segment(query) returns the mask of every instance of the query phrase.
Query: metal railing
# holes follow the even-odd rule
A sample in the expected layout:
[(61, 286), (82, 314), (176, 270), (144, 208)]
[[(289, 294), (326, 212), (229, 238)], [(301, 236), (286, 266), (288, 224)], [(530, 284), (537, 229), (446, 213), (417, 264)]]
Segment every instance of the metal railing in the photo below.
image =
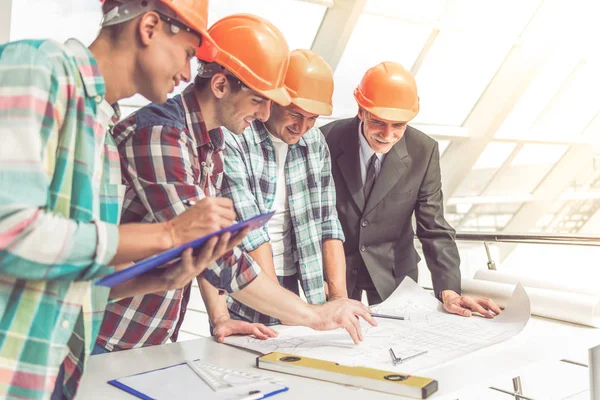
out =
[[(493, 233), (471, 232), (456, 232), (456, 241), (477, 242), (483, 242), (486, 252), (488, 260), (487, 265), (489, 270), (496, 270), (496, 265), (492, 258), (488, 243), (536, 244), (572, 245), (575, 246), (600, 246), (600, 236), (565, 234), (530, 233)], [(506, 394), (512, 397), (516, 400), (536, 400), (532, 398), (524, 396), (522, 387), (521, 378), (518, 376), (513, 379), (513, 392), (495, 387), (490, 387), (490, 389)], [(562, 362), (573, 364), (584, 367), (588, 367), (588, 365), (571, 360), (563, 359)]]
[(555, 244), (566, 245), (589, 246), (600, 246), (600, 236), (582, 235), (568, 234), (570, 235), (560, 234), (534, 233), (503, 233), (463, 232), (456, 232), (456, 240), (490, 243), (494, 242), (501, 243), (510, 243), (519, 244), (523, 243), (536, 244)]

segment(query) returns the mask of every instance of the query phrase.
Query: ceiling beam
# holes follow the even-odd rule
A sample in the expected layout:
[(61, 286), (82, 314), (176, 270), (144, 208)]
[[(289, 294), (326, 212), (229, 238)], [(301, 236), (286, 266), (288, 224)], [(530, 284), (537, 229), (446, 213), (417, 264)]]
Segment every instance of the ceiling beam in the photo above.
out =
[(555, 43), (560, 40), (561, 31), (548, 28), (563, 25), (562, 19), (570, 14), (569, 5), (558, 0), (547, 0), (542, 3), (522, 33), (519, 40), (512, 48), (499, 69), (465, 121), (463, 127), (472, 135), (469, 139), (451, 146), (442, 158), (441, 165), (443, 176), (443, 190), (447, 197), (451, 197), (471, 170), (481, 153), (492, 139), (519, 100), (524, 94), (555, 49)]
[[(532, 229), (536, 227), (538, 221), (547, 214), (551, 212), (554, 205), (564, 191), (591, 159), (600, 153), (600, 147), (581, 144), (576, 145), (572, 145), (546, 176), (532, 193), (534, 200), (523, 205), (512, 218), (504, 229), (505, 232), (516, 233), (528, 233)], [(503, 244), (500, 248), (500, 262), (503, 262), (517, 246), (513, 244)]]
[(345, 48), (357, 23), (366, 3), (366, 0), (336, 0), (333, 6), (329, 7), (326, 11), (318, 31), (314, 39), (311, 49), (321, 55), (331, 67), (334, 73), (343, 54)]

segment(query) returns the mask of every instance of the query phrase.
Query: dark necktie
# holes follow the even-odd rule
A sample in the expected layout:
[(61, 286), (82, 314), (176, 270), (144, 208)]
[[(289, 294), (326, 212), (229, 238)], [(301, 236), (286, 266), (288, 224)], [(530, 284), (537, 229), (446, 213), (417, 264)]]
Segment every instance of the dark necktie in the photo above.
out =
[(365, 201), (367, 201), (372, 190), (376, 179), (377, 164), (380, 162), (375, 152), (369, 160), (368, 166), (366, 172), (366, 177), (364, 187), (364, 191)]

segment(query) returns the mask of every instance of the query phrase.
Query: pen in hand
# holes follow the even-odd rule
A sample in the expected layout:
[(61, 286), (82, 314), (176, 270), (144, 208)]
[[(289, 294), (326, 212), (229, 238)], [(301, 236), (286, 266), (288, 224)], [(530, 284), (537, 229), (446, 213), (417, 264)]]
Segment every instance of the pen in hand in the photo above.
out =
[(399, 316), (388, 315), (375, 313), (371, 313), (371, 316), (377, 318), (382, 318), (398, 320), (405, 320), (405, 317)]

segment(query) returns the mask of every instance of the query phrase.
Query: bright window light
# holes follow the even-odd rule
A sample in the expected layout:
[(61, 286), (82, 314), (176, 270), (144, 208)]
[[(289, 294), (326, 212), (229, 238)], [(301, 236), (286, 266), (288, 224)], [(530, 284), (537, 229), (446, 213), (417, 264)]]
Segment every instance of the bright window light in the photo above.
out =
[(457, 190), (454, 195), (458, 197), (471, 196), (476, 196), (481, 194), (499, 169), (504, 163), (516, 146), (516, 143), (493, 142), (488, 144), (477, 160), (473, 168), (465, 178)]
[(77, 38), (88, 46), (94, 40), (99, 30), (102, 16), (100, 2), (96, 0), (19, 0), (12, 2), (11, 28), (10, 37), (11, 41), (26, 39), (53, 39), (62, 43), (70, 38)]
[[(430, 27), (422, 25), (406, 23), (389, 18), (374, 15), (362, 14), (350, 38), (335, 72), (335, 86), (333, 100), (334, 108), (333, 112), (335, 117), (342, 118), (353, 116), (357, 113), (357, 106), (353, 96), (353, 92), (364, 74), (369, 68), (383, 61), (393, 61), (402, 64), (405, 68), (410, 69), (417, 58), (432, 31)], [(410, 40), (396, 40), (392, 38), (410, 38)]]
[(209, 25), (230, 14), (245, 13), (254, 14), (265, 18), (270, 21), (282, 31), (288, 43), (291, 50), (299, 48), (310, 49), (315, 36), (319, 28), (327, 7), (323, 5), (304, 1), (292, 0), (214, 0), (209, 2)]
[(535, 137), (530, 131), (539, 116), (549, 104), (562, 85), (566, 82), (568, 78), (580, 61), (579, 51), (567, 44), (557, 48), (537, 75), (527, 90), (516, 104), (495, 135), (496, 138), (515, 139), (525, 140), (530, 139), (556, 139), (552, 131), (538, 132), (539, 136)]
[(433, 23), (438, 20), (448, 0), (431, 0), (425, 1), (403, 0), (367, 0), (364, 9), (364, 13), (371, 13), (397, 19), (427, 22)]
[(537, 144), (526, 144), (520, 150), (516, 157), (512, 160), (511, 164), (504, 169), (501, 174), (494, 179), (483, 194), (486, 195), (519, 195), (532, 193), (539, 184), (569, 148), (567, 145)]

